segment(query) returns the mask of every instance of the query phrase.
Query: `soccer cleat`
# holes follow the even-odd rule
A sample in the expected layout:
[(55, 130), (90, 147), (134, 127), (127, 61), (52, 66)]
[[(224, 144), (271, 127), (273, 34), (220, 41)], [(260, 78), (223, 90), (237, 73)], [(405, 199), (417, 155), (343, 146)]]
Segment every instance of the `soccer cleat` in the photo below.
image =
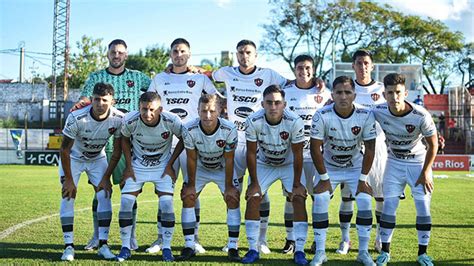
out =
[(307, 259), (305, 257), (305, 253), (301, 251), (296, 251), (294, 254), (294, 262), (298, 265), (307, 265), (308, 263)]
[(310, 263), (309, 265), (312, 266), (320, 266), (328, 260), (326, 254), (324, 250), (317, 250), (313, 259)]
[(163, 239), (159, 238), (151, 244), (150, 247), (145, 250), (146, 253), (152, 253), (150, 254), (158, 253), (162, 248), (162, 240)]
[(380, 255), (377, 257), (376, 262), (375, 260), (377, 266), (383, 266), (387, 265), (387, 264), (390, 260), (390, 254), (384, 251), (381, 251)]
[(170, 262), (174, 261), (174, 257), (171, 251), (172, 250), (168, 248), (164, 248), (163, 250), (162, 248), (162, 261), (166, 262)]
[(339, 247), (336, 251), (336, 253), (343, 255), (346, 255), (349, 251), (351, 247), (351, 241), (341, 241), (339, 245)]
[(431, 257), (430, 257), (425, 253), (423, 254), (418, 256), (417, 261), (421, 266), (432, 266), (434, 265)]
[(269, 248), (267, 243), (265, 242), (260, 242), (258, 246), (259, 250), (259, 252), (263, 253), (264, 254), (270, 254), (271, 252), (271, 250)]
[(314, 241), (311, 246), (309, 252), (311, 254), (315, 254), (316, 252), (316, 242)]
[(255, 251), (257, 250), (250, 249), (245, 255), (242, 259), (241, 262), (244, 264), (250, 264), (255, 263), (258, 259), (259, 261), (259, 252)]
[(227, 253), (229, 249), (227, 243), (222, 249), (222, 251)]
[(200, 243), (196, 241), (195, 244), (195, 251), (200, 254), (204, 254), (206, 251)]
[(368, 251), (360, 251), (357, 257), (356, 261), (361, 263), (365, 266), (374, 266), (376, 265), (373, 260)]
[(84, 248), (86, 250), (92, 250), (98, 248), (99, 242), (99, 240), (95, 238), (91, 238), (88, 242)]
[(111, 251), (108, 245), (104, 244), (99, 248), (98, 253), (99, 256), (105, 258), (103, 259), (111, 260), (116, 258), (116, 257)]
[(229, 261), (234, 262), (241, 262), (241, 257), (240, 259), (239, 253), (237, 249), (231, 248), (232, 249), (228, 249), (228, 257)]
[(118, 262), (122, 262), (131, 258), (131, 253), (130, 249), (126, 247), (122, 247), (120, 251), (119, 255), (117, 255), (116, 259)]
[(189, 260), (196, 255), (196, 251), (189, 247), (187, 247), (182, 250), (181, 249), (181, 254), (176, 259), (176, 261), (187, 261)]
[(381, 253), (382, 249), (382, 245), (381, 241), (377, 241), (377, 239), (374, 243), (374, 249), (377, 253)]
[(61, 260), (66, 261), (73, 261), (74, 259), (74, 248), (71, 246), (67, 246), (69, 247), (66, 247), (61, 257)]
[(285, 245), (282, 250), (282, 253), (285, 254), (293, 254), (295, 251), (295, 242), (294, 240), (290, 240), (286, 239)]
[(138, 250), (139, 246), (137, 241), (136, 238), (131, 238), (130, 241), (130, 250), (135, 251), (133, 250)]

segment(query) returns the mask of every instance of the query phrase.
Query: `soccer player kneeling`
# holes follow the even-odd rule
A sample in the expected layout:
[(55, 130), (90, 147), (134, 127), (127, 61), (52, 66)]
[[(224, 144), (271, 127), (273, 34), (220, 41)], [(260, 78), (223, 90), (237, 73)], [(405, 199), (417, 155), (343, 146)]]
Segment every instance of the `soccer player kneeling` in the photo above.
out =
[[(69, 261), (74, 260), (74, 236), (73, 232), (74, 214), (74, 205), (79, 179), (82, 172), (86, 172), (90, 183), (94, 188), (98, 202), (99, 246), (98, 255), (106, 259), (114, 259), (115, 255), (110, 250), (107, 243), (112, 215), (111, 197), (112, 189), (110, 177), (121, 155), (121, 139), (120, 130), (122, 123), (123, 113), (112, 107), (114, 95), (114, 89), (110, 84), (98, 83), (94, 87), (92, 95), (92, 104), (79, 110), (74, 111), (68, 116), (63, 132), (64, 136), (60, 151), (61, 161), (59, 169), (59, 173), (62, 185), (62, 197), (60, 209), (60, 217), (65, 245), (65, 249), (61, 259)], [(104, 148), (112, 135), (114, 136), (113, 151), (110, 162), (108, 164)]]
[[(390, 245), (396, 222), (396, 210), (399, 204), (399, 197), (407, 185), (410, 186), (416, 209), (416, 227), (418, 234), (418, 261), (420, 265), (433, 265), (432, 260), (426, 253), (430, 238), (431, 226), (431, 217), (430, 210), (431, 194), (434, 188), (431, 168), (437, 152), (438, 146), (436, 127), (431, 116), (428, 111), (419, 105), (409, 103), (405, 100), (408, 94), (405, 85), (405, 76), (394, 73), (384, 77), (384, 93), (387, 103), (377, 105), (374, 109), (375, 118), (380, 124), (386, 135), (389, 153), (383, 180), (383, 186), (384, 204), (380, 223), (381, 231), (382, 251), (376, 261), (377, 265), (386, 265), (390, 258)], [(427, 150), (422, 142), (423, 137), (427, 142)]]
[[(326, 235), (329, 223), (328, 218), (328, 210), (331, 193), (340, 183), (351, 188), (351, 192), (355, 197), (358, 208), (356, 224), (359, 240), (359, 253), (356, 260), (366, 265), (375, 265), (368, 251), (372, 221), (372, 190), (367, 181), (367, 176), (371, 168), (375, 152), (375, 140), (376, 136), (375, 119), (371, 110), (360, 105), (354, 104), (355, 94), (355, 85), (351, 77), (341, 76), (334, 80), (332, 95), (334, 103), (324, 107), (316, 112), (313, 118), (311, 129), (311, 154), (315, 166), (320, 176), (320, 180), (315, 182), (313, 209), (313, 227), (316, 245), (316, 253), (310, 265), (321, 265), (328, 260), (325, 251)], [(362, 143), (366, 148), (362, 155)]]

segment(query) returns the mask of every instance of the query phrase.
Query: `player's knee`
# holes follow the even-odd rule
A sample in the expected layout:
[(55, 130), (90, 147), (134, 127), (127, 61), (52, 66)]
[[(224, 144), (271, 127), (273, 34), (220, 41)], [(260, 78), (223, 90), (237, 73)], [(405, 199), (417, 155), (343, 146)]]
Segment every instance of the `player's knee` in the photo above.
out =
[(324, 191), (326, 192), (315, 194), (314, 195), (314, 199), (315, 203), (318, 203), (322, 205), (328, 205), (331, 197), (329, 191)]
[(233, 198), (227, 197), (229, 198), (225, 199), (226, 204), (229, 209), (234, 209), (239, 207), (240, 203), (240, 201)]
[(173, 205), (173, 196), (171, 195), (161, 195), (159, 201), (159, 208), (161, 209), (162, 213), (172, 213), (174, 212)]
[(293, 204), (296, 208), (297, 205), (298, 207), (305, 206), (305, 197), (304, 197), (300, 195), (295, 195), (292, 200)]
[(357, 206), (359, 210), (371, 210), (372, 197), (369, 194), (365, 193), (359, 193), (356, 197)]
[(183, 207), (187, 208), (191, 208), (195, 206), (195, 197), (190, 195), (186, 195), (183, 199), (182, 197)]

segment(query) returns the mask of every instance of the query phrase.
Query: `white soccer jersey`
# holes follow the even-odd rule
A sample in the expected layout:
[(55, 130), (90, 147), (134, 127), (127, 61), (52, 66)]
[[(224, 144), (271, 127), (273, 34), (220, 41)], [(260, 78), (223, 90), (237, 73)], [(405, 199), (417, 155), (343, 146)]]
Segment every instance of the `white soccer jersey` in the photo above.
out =
[(202, 74), (189, 72), (182, 74), (178, 74), (161, 72), (154, 77), (148, 90), (156, 92), (161, 96), (163, 109), (176, 114), (182, 119), (183, 123), (190, 121), (198, 116), (197, 113), (199, 99), (203, 93), (212, 94), (216, 94), (216, 90), (210, 79), (206, 76)]
[(320, 92), (318, 88), (314, 87), (307, 89), (302, 89), (297, 87), (296, 82), (293, 82), (284, 87), (285, 94), (285, 98), (287, 102), (287, 107), (292, 111), (299, 115), (302, 119), (304, 123), (304, 127), (305, 141), (303, 154), (305, 162), (313, 162), (310, 154), (310, 131), (312, 120), (314, 113), (325, 105), (329, 104), (332, 99), (331, 92), (327, 90)]
[(182, 126), (180, 118), (176, 115), (170, 112), (164, 111), (160, 114), (160, 122), (155, 126), (147, 126), (142, 120), (138, 111), (134, 111), (127, 114), (124, 120), (121, 132), (124, 137), (131, 137), (132, 153), (132, 167), (137, 169), (148, 170), (154, 170), (165, 166), (170, 158), (170, 153), (173, 137), (174, 136), (180, 137), (182, 132)]
[(62, 133), (69, 138), (74, 139), (74, 143), (72, 147), (70, 156), (74, 159), (84, 161), (90, 161), (105, 157), (105, 152), (104, 148), (106, 145), (110, 136), (114, 135), (115, 138), (121, 137), (120, 130), (124, 114), (115, 108), (111, 106), (109, 114), (105, 119), (99, 121), (94, 119), (91, 115), (92, 109), (92, 105), (90, 105), (81, 109), (74, 111), (68, 115), (65, 126)]
[(224, 152), (229, 152), (235, 150), (237, 143), (237, 130), (233, 123), (227, 120), (219, 118), (218, 128), (211, 136), (204, 133), (200, 125), (200, 119), (197, 118), (184, 125), (183, 134), (184, 145), (186, 149), (195, 149), (198, 155), (197, 166), (209, 169), (220, 169), (226, 166), (225, 165)]
[(386, 101), (383, 95), (384, 87), (383, 83), (372, 80), (372, 82), (367, 85), (360, 85), (355, 80), (355, 92), (356, 94), (355, 103), (362, 105), (366, 107), (371, 108), (375, 106), (376, 104), (380, 104), (386, 102)]
[(311, 133), (311, 138), (323, 141), (323, 157), (326, 164), (332, 166), (343, 168), (362, 167), (363, 156), (361, 152), (362, 142), (376, 138), (375, 119), (371, 110), (360, 105), (354, 104), (355, 109), (349, 118), (343, 118), (338, 115), (334, 109), (334, 103), (324, 107), (316, 112), (312, 120)]
[(268, 165), (278, 166), (290, 164), (293, 162), (293, 155), (291, 149), (291, 144), (294, 144), (304, 142), (304, 124), (302, 119), (295, 113), (285, 109), (280, 123), (276, 125), (271, 125), (266, 121), (265, 114), (265, 110), (261, 109), (247, 118), (246, 123), (247, 127), (246, 132), (246, 141), (257, 142), (257, 162)]
[(421, 106), (405, 102), (408, 104), (414, 109), (412, 111), (402, 116), (396, 116), (391, 113), (387, 104), (387, 103), (378, 105), (373, 109), (375, 117), (381, 126), (385, 134), (387, 140), (389, 151), (389, 158), (405, 162), (422, 163), (424, 162), (426, 151), (425, 147), (422, 143), (422, 138), (432, 136), (436, 133), (436, 128), (432, 118), (428, 111)]
[(263, 98), (263, 92), (265, 88), (271, 85), (279, 85), (283, 87), (287, 80), (272, 69), (256, 67), (255, 71), (250, 74), (242, 74), (239, 69), (239, 67), (227, 67), (223, 67), (213, 72), (212, 75), (213, 79), (218, 82), (224, 82), (226, 88), (227, 108), (229, 120), (235, 124), (239, 133), (239, 143), (245, 143), (245, 119), (251, 114), (262, 108), (261, 106), (261, 102)]

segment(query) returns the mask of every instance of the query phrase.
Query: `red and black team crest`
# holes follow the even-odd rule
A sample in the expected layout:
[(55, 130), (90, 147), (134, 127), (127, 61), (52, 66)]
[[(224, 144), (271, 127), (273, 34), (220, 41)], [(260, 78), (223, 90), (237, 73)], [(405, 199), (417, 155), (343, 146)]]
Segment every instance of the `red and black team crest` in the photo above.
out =
[(193, 80), (187, 80), (187, 84), (190, 88), (194, 87), (195, 83), (195, 81)]
[(225, 144), (225, 140), (217, 140), (216, 143), (219, 148), (223, 148), (224, 147), (226, 143)]
[(371, 96), (371, 97), (373, 100), (374, 101), (378, 101), (380, 99), (380, 95), (376, 93), (372, 93)]
[(170, 135), (170, 132), (168, 131), (164, 132), (161, 134), (161, 135), (163, 139), (168, 139)]
[(355, 135), (358, 135), (360, 133), (361, 129), (361, 127), (357, 126), (355, 126), (351, 128), (351, 132)]
[(110, 135), (114, 134), (117, 129), (118, 128), (113, 127), (108, 129), (109, 134), (112, 134)]
[(254, 83), (258, 86), (260, 87), (263, 83), (263, 80), (259, 78), (258, 78), (254, 80)]
[(289, 133), (285, 131), (281, 132), (280, 131), (280, 136), (283, 140), (287, 140), (289, 136)]
[(409, 125), (405, 125), (405, 127), (408, 133), (412, 133), (415, 129), (416, 127), (414, 125), (410, 125), (409, 123)]
[(322, 96), (318, 95), (317, 94), (314, 98), (314, 99), (316, 102), (316, 103), (320, 104), (322, 102), (323, 98)]
[(134, 85), (134, 81), (130, 80), (127, 80), (126, 83), (129, 88), (133, 87)]

